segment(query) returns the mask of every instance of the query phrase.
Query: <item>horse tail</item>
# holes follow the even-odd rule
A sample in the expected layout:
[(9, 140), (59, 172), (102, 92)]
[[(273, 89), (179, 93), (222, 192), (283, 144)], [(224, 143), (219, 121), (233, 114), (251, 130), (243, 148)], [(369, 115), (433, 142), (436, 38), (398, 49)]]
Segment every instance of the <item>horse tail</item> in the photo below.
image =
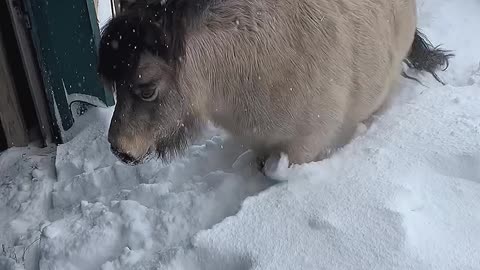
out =
[[(433, 46), (423, 33), (422, 33), (417, 29), (415, 33), (414, 39), (409, 53), (407, 57), (404, 61), (408, 67), (420, 71), (425, 71), (433, 75), (436, 80), (443, 84), (446, 84), (441, 81), (436, 72), (439, 70), (445, 71), (449, 65), (449, 59), (455, 55), (451, 51), (442, 49), (438, 46)], [(402, 74), (404, 77), (418, 81), (418, 80), (407, 75), (403, 72)]]

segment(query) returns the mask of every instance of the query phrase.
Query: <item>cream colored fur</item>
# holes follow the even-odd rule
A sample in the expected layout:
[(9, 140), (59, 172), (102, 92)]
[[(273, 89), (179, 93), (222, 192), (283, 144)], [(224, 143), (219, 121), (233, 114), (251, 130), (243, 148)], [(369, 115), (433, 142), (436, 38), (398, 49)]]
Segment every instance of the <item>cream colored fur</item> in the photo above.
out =
[(216, 3), (208, 9), (195, 29), (188, 33), (186, 53), (178, 78), (181, 91), (188, 97), (199, 117), (212, 121), (228, 131), (243, 143), (264, 155), (284, 153), (288, 154), (290, 162), (299, 164), (324, 158), (329, 151), (348, 142), (359, 122), (365, 120), (382, 105), (393, 83), (400, 76), (401, 64), (408, 54), (416, 28), (416, 13), (415, 0), (229, 0)]

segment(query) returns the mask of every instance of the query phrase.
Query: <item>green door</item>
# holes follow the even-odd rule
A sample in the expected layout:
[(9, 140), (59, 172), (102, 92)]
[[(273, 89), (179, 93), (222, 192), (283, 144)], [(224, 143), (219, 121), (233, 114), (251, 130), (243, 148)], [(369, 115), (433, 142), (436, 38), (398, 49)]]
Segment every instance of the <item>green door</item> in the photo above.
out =
[(99, 42), (99, 32), (93, 0), (24, 0), (26, 10), (31, 20), (32, 36), (41, 70), (51, 113), (56, 121), (55, 126), (59, 143), (68, 140), (72, 135), (70, 131), (77, 116), (90, 106), (97, 106), (104, 107), (113, 105), (114, 101), (110, 93), (104, 90), (97, 77), (96, 68), (97, 47)]

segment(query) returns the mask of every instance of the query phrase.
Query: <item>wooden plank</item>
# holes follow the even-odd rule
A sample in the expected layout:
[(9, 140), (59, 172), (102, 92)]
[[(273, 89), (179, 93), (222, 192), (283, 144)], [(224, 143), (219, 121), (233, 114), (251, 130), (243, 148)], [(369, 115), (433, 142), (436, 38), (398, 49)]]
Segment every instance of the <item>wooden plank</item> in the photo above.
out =
[(116, 17), (119, 13), (120, 15), (121, 9), (120, 0), (110, 0), (112, 13), (112, 17)]
[(7, 62), (6, 53), (4, 46), (2, 34), (0, 29), (0, 118), (7, 142), (9, 147), (16, 146), (26, 146), (28, 143), (28, 134), (21, 109), (16, 92), (15, 86), (12, 78), (10, 69)]
[(12, 0), (7, 0), (7, 5), (12, 18), (12, 23), (19, 48), (30, 91), (35, 108), (36, 113), (43, 139), (46, 144), (54, 142), (53, 137), (53, 133), (51, 127), (51, 118), (49, 113), (49, 109), (39, 69), (39, 66), (34, 51), (32, 42), (28, 31), (24, 23), (23, 18), (25, 14), (18, 5), (18, 2), (14, 4)]

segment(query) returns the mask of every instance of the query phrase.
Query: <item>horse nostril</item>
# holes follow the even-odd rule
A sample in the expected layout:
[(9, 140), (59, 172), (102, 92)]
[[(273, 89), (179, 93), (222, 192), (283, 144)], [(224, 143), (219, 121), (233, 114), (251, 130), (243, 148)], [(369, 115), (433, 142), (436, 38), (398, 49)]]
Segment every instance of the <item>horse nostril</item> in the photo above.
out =
[(129, 164), (135, 164), (137, 160), (129, 154), (118, 151), (115, 147), (111, 146), (111, 150), (113, 154), (123, 162)]

